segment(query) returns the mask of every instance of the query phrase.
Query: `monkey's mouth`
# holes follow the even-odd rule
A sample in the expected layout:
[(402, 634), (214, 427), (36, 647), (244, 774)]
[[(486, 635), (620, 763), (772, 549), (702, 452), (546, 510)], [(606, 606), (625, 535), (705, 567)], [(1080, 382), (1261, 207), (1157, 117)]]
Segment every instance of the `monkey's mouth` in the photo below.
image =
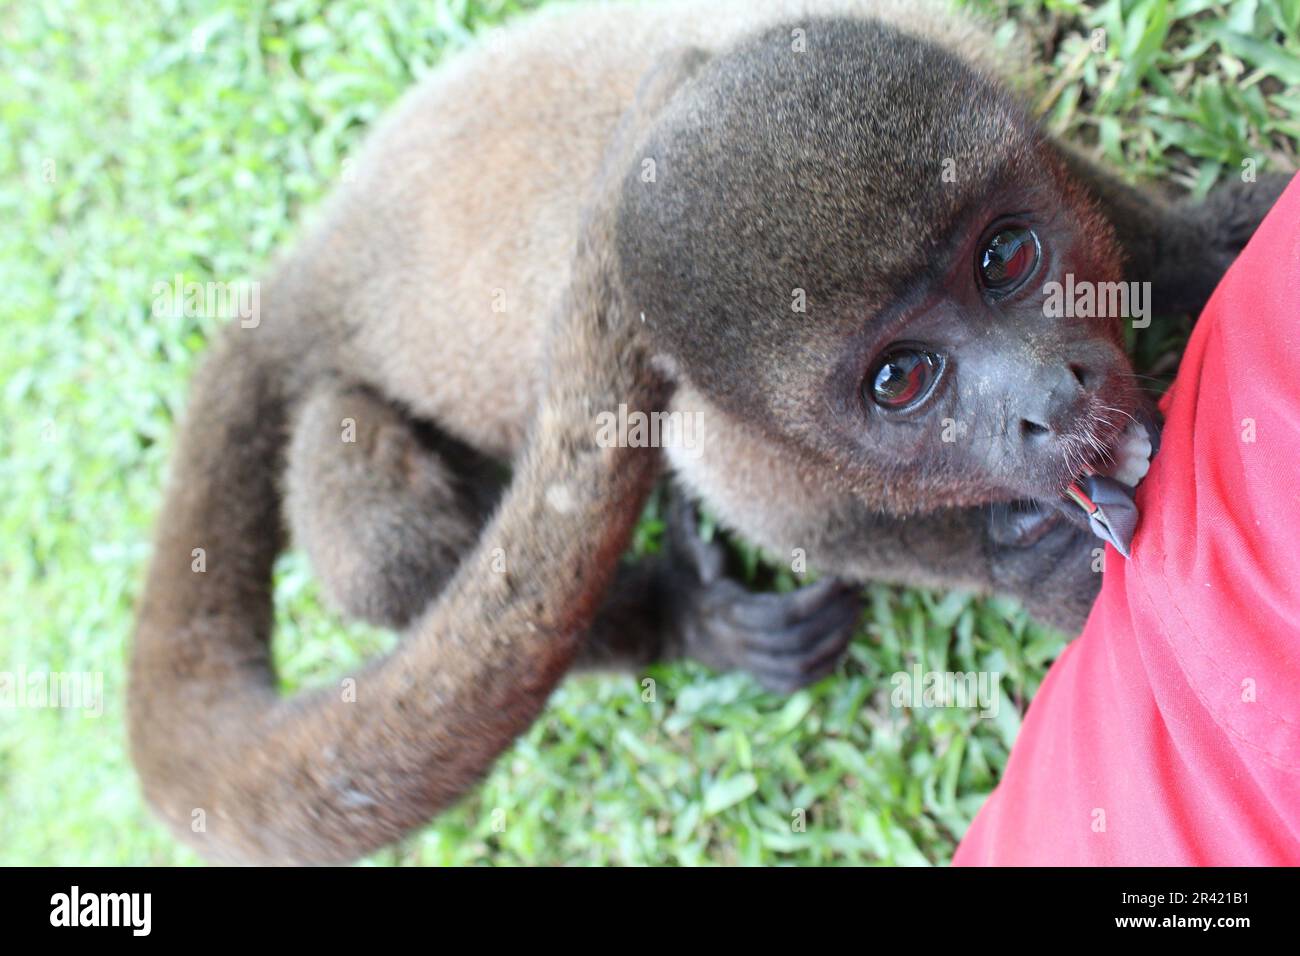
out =
[(1154, 446), (1153, 435), (1158, 435), (1158, 425), (1145, 410), (1140, 408), (1131, 413), (1119, 411), (1110, 406), (1094, 406), (1072, 431), (1062, 436), (1063, 456), (1059, 461), (1057, 494), (1065, 495), (1070, 487), (1091, 476), (1112, 479), (1134, 489), (1148, 473)]
[(1095, 419), (1096, 432), (1086, 433), (1076, 441), (1088, 451), (1084, 454), (1072, 454), (1065, 464), (1067, 476), (1056, 498), (1014, 501), (995, 504), (992, 511), (991, 535), (1000, 544), (1017, 547), (1031, 546), (1046, 535), (1053, 525), (1052, 515), (1064, 515), (1072, 524), (1089, 529), (1098, 537), (1111, 543), (1127, 558), (1139, 515), (1133, 500), (1135, 486), (1147, 475), (1152, 457), (1159, 447), (1159, 424), (1157, 419), (1139, 410), (1127, 427), (1118, 428), (1105, 419)]
[(1158, 446), (1159, 430), (1156, 422), (1144, 414), (1142, 419), (1134, 418), (1101, 457), (1101, 461), (1085, 465), (1083, 471), (1067, 488), (1062, 500), (1066, 513), (1078, 521), (1086, 521), (1088, 527), (1097, 537), (1110, 543), (1127, 559), (1140, 516), (1134, 498), (1134, 490), (1149, 471), (1151, 458)]

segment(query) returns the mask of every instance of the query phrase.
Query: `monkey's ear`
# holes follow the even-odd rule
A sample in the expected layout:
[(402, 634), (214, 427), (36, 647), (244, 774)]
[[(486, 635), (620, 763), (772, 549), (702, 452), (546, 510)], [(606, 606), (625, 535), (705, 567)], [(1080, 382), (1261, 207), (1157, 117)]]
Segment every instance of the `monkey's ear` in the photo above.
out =
[(668, 102), (683, 84), (697, 74), (702, 67), (712, 59), (711, 54), (699, 47), (681, 47), (661, 54), (639, 83), (635, 99), (634, 109), (656, 115)]
[(621, 117), (607, 150), (602, 167), (602, 177), (606, 186), (611, 187), (620, 180), (636, 157), (637, 147), (647, 139), (657, 120), (677, 92), (711, 60), (711, 53), (696, 47), (679, 47), (661, 54), (640, 81), (633, 101)]

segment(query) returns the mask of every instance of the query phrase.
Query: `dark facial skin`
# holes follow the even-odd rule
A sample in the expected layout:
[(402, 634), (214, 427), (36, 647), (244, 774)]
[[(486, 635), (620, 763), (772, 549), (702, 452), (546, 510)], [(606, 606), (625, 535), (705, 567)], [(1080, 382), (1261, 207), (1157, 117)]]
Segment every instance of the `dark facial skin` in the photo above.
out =
[[(1108, 262), (1099, 261), (1080, 224), (1050, 187), (1032, 191), (1000, 190), (957, 225), (950, 246), (936, 259), (944, 265), (935, 275), (917, 278), (896, 307), (877, 313), (867, 324), (866, 345), (854, 343), (829, 385), (837, 399), (828, 427), (837, 427), (847, 447), (856, 442), (862, 455), (884, 452), (891, 462), (929, 461), (933, 480), (951, 479), (953, 503), (1057, 497), (1085, 466), (1102, 467), (1137, 400), (1117, 321), (1046, 316), (1043, 284), (1074, 274), (1076, 281), (1114, 275)], [(1017, 247), (1006, 271), (996, 268), (998, 243)], [(994, 267), (981, 271), (985, 257), (992, 257)]]
[[(1048, 280), (1116, 281), (1122, 278), (1112, 233), (1071, 181), (1030, 120), (1010, 98), (951, 54), (873, 23), (813, 22), (806, 53), (793, 53), (785, 30), (710, 63), (680, 97), (643, 150), (659, 164), (654, 183), (631, 174), (625, 182), (619, 247), (622, 278), (657, 342), (685, 374), (723, 407), (752, 419), (796, 454), (821, 460), (843, 485), (884, 510), (900, 512), (1019, 499), (1055, 499), (1083, 467), (1104, 458), (1137, 402), (1117, 322), (1045, 317), (1042, 287)], [(882, 360), (900, 346), (931, 357), (939, 369), (931, 388), (904, 409), (887, 409), (871, 397)], [(1004, 287), (990, 288), (979, 280), (977, 265), (1000, 225), (1032, 231), (1029, 268)], [(738, 236), (749, 256), (728, 255), (716, 235)], [(741, 157), (721, 147), (727, 141), (752, 144)], [(796, 288), (806, 294), (806, 312), (792, 309)], [(774, 218), (773, 207), (797, 212)]]

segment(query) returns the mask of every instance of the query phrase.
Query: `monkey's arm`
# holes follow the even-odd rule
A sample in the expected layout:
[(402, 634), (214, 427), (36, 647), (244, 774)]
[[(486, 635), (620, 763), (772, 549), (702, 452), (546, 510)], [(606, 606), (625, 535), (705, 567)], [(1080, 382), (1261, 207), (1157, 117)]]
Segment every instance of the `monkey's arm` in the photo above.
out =
[(1044, 506), (1026, 502), (947, 510), (902, 518), (872, 513), (855, 502), (849, 503), (836, 526), (825, 526), (821, 549), (829, 565), (846, 576), (916, 586), (965, 589), (980, 593), (1004, 594), (1019, 599), (1032, 618), (1073, 635), (1081, 629), (1100, 586), (1100, 542), (1086, 529)]
[(1288, 175), (1264, 173), (1251, 183), (1234, 179), (1217, 187), (1202, 201), (1171, 200), (1148, 188), (1132, 187), (1070, 147), (1056, 143), (1056, 151), (1071, 174), (1082, 183), (1114, 230), (1125, 258), (1125, 281), (1150, 282), (1155, 312), (1169, 314), (1199, 312), (1231, 262), (1237, 256), (1290, 180)]
[(636, 668), (685, 656), (720, 670), (745, 670), (770, 690), (789, 693), (829, 674), (853, 637), (862, 604), (860, 590), (830, 578), (785, 594), (754, 592), (726, 575), (726, 554), (719, 541), (704, 541), (699, 534), (697, 513), (677, 488), (671, 488), (662, 553), (621, 565), (614, 583), (588, 633), (575, 665), (582, 669)]
[(850, 494), (819, 495), (805, 486), (800, 494), (781, 498), (782, 512), (764, 527), (761, 542), (772, 554), (789, 554), (796, 549), (806, 555), (808, 565), (844, 581), (877, 582), (940, 589), (956, 588), (984, 594), (999, 593), (1018, 598), (1033, 618), (1069, 633), (1078, 633), (1100, 585), (1098, 554), (1102, 544), (1083, 527), (1070, 522), (1048, 506), (1028, 502), (946, 509), (903, 517), (878, 512)]
[(722, 548), (702, 541), (694, 531), (694, 510), (675, 506), (670, 513), (670, 546), (664, 555), (623, 565), (588, 634), (574, 666), (581, 668), (635, 668), (684, 655), (720, 670), (744, 669), (773, 691), (790, 692), (831, 673), (856, 629), (861, 607), (860, 589), (846, 581), (869, 581), (1007, 595), (1019, 599), (1033, 619), (1073, 635), (1081, 629), (1100, 585), (1100, 542), (1087, 531), (1050, 511), (1029, 505), (955, 509), (903, 518), (884, 515), (847, 500), (829, 512), (811, 514), (789, 541), (807, 549), (811, 563), (836, 576), (787, 594), (753, 593), (724, 574)]

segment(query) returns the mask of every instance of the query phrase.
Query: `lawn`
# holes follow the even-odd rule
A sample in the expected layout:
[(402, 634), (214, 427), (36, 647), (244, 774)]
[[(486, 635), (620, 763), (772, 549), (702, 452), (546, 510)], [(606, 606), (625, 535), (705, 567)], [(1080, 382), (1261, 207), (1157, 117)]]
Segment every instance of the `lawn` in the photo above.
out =
[[(127, 755), (123, 722), (127, 644), (171, 438), (192, 368), (217, 320), (152, 315), (155, 282), (254, 279), (339, 174), (367, 127), (402, 90), (482, 29), (535, 4), (508, 0), (337, 0), (324, 6), (300, 0), (18, 1), (0, 7), (0, 303), (0, 672), (102, 672), (103, 715), (42, 708), (0, 709), (0, 864), (194, 864), (145, 810)], [(572, 678), (474, 795), (400, 846), (372, 856), (372, 864), (944, 863), (998, 777), (1025, 710), (1064, 638), (1029, 623), (1011, 602), (874, 587), (851, 654), (832, 678), (789, 698), (765, 693), (747, 678), (686, 664), (657, 668), (653, 703), (631, 675)], [(977, 5), (1029, 39), (1044, 60), (1024, 85), (1053, 131), (1089, 145), (1125, 174), (1202, 192), (1252, 161), (1261, 168), (1295, 168), (1300, 131), (1300, 0), (1113, 0), (1099, 6), (1030, 0), (978, 0)], [(330, 678), (391, 640), (323, 612), (305, 561), (291, 553), (279, 564), (276, 654), (287, 688)], [(999, 716), (982, 720), (974, 710), (892, 708), (890, 676), (919, 664), (923, 670), (1001, 673)], [(1154, 337), (1136, 345), (1148, 357), (1167, 348)], [(1104, 51), (1095, 51), (1085, 38), (1104, 28)]]

